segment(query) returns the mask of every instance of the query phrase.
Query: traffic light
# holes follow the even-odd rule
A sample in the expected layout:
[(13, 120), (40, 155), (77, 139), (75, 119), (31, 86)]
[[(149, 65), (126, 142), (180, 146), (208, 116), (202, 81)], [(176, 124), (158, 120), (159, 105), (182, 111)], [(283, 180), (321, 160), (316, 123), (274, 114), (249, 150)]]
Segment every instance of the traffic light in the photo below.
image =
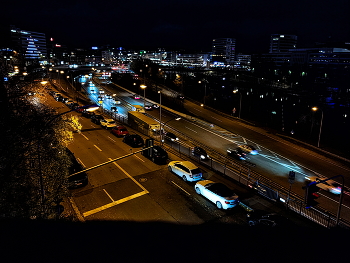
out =
[(305, 198), (306, 208), (309, 208), (317, 205), (319, 203), (315, 201), (320, 196), (317, 192), (321, 189), (314, 183), (310, 183), (306, 188), (306, 193)]

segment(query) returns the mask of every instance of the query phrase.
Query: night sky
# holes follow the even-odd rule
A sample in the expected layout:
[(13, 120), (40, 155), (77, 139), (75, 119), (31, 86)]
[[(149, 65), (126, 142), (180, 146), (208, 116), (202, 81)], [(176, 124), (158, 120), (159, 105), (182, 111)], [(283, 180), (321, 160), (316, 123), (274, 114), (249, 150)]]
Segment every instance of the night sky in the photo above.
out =
[(275, 33), (286, 34), (294, 34), (298, 36), (298, 47), (312, 47), (315, 42), (324, 42), (330, 38), (335, 41), (350, 41), (350, 0), (295, 0), (291, 1), (279, 0), (217, 0), (213, 1), (205, 0), (155, 0), (151, 1), (131, 0), (107, 0), (103, 1), (81, 0), (30, 0), (25, 2), (21, 1), (7, 1), (1, 5), (1, 12), (0, 21), (2, 27), (13, 24), (21, 29), (45, 33), (49, 37), (53, 37), (58, 43), (69, 46), (82, 47), (100, 46), (108, 44), (114, 47), (152, 48), (156, 47), (175, 48), (183, 48), (188, 50), (211, 51), (212, 38), (229, 37), (236, 38), (236, 50), (243, 53), (268, 52), (270, 35)]

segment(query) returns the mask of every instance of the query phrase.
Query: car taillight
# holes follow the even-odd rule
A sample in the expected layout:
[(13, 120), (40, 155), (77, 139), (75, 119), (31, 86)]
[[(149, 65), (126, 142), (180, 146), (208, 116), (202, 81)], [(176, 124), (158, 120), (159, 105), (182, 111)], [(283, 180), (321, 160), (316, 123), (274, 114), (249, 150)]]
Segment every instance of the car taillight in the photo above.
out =
[(193, 175), (192, 174), (188, 175), (191, 177), (189, 178), (193, 178)]
[(230, 204), (230, 202), (229, 201), (225, 201), (225, 204)]

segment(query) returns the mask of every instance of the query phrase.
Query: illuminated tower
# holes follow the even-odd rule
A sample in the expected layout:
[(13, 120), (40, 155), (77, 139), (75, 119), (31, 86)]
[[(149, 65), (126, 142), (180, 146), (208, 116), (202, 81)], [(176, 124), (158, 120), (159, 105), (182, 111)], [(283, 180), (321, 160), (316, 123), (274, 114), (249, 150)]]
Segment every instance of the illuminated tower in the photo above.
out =
[(236, 40), (232, 38), (215, 38), (217, 39), (213, 39), (212, 50), (212, 62), (221, 62), (225, 64), (232, 64), (235, 60), (235, 48)]

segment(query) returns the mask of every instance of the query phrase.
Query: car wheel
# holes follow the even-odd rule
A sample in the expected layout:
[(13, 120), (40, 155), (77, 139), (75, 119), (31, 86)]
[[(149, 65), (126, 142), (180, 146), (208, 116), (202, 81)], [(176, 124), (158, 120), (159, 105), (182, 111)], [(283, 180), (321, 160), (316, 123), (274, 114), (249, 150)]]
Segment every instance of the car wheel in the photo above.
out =
[(171, 166), (168, 166), (168, 170), (171, 172), (173, 172)]
[(200, 195), (201, 194), (201, 190), (197, 187), (196, 186), (195, 191), (198, 192), (196, 193)]
[(185, 182), (187, 181), (187, 178), (184, 174), (183, 177), (182, 177)]
[(217, 201), (219, 202), (216, 202), (216, 205), (218, 209), (222, 209), (223, 208), (221, 202)]

